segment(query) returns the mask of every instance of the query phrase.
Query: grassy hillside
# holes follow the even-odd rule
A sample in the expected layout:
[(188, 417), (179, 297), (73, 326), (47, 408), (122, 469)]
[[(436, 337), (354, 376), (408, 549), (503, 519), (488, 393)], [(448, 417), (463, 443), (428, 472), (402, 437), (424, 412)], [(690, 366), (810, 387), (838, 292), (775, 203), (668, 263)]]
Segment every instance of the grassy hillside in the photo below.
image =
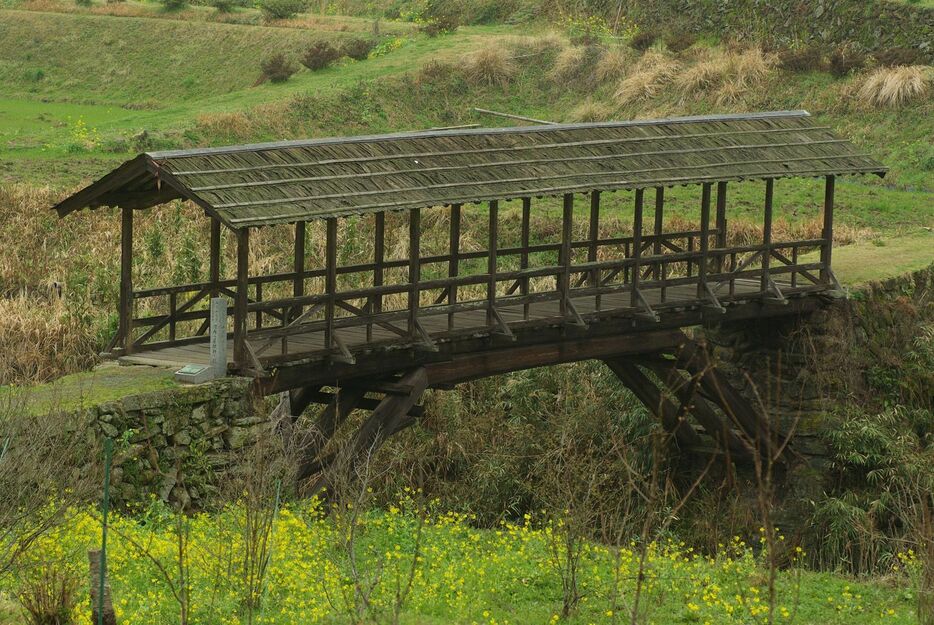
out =
[(315, 39), (337, 40), (349, 38), (353, 33), (187, 21), (101, 15), (4, 10), (0, 22), (0, 47), (3, 51), (0, 73), (5, 98), (39, 99), (43, 101), (116, 106), (128, 109), (159, 109), (182, 102), (225, 94), (250, 87), (260, 78), (257, 60), (278, 51), (296, 56)]

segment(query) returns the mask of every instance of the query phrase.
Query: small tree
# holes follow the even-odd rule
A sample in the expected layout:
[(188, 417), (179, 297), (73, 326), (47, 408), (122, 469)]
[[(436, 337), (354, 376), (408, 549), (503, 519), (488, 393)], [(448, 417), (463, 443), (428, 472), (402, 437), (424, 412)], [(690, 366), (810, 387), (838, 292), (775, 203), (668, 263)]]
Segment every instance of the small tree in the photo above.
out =
[(263, 13), (267, 20), (291, 19), (299, 13), (304, 12), (307, 8), (307, 0), (261, 0), (259, 7)]
[(182, 9), (186, 7), (189, 1), (185, 0), (161, 0), (163, 7), (165, 11), (177, 11)]
[(265, 59), (261, 62), (262, 79), (267, 79), (274, 83), (279, 83), (287, 81), (298, 69), (283, 53), (277, 53), (272, 56)]
[(324, 41), (316, 41), (307, 48), (301, 59), (301, 63), (307, 68), (312, 71), (317, 71), (327, 67), (340, 58), (341, 54), (335, 47), (328, 42)]
[(370, 51), (374, 48), (374, 43), (371, 41), (366, 39), (354, 38), (344, 43), (341, 50), (344, 55), (355, 60), (365, 60), (369, 55)]

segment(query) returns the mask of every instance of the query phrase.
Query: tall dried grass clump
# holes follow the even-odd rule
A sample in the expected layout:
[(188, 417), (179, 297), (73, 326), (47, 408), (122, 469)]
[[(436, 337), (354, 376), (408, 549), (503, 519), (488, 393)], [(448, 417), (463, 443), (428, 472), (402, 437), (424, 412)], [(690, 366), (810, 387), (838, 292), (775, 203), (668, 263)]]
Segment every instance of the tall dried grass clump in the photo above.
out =
[(863, 81), (857, 93), (860, 100), (865, 104), (877, 106), (898, 106), (926, 96), (934, 79), (934, 67), (921, 65), (879, 68), (869, 74)]
[(567, 45), (565, 40), (558, 34), (553, 32), (549, 32), (541, 35), (525, 37), (514, 37), (507, 39), (507, 45), (514, 51), (517, 56), (534, 56), (560, 52)]
[(626, 104), (654, 97), (658, 94), (662, 87), (669, 83), (678, 73), (681, 66), (677, 61), (662, 53), (650, 50), (646, 52), (637, 64), (633, 72), (621, 82), (615, 94), (616, 100), (621, 104)]
[(570, 112), (569, 117), (569, 121), (576, 122), (596, 122), (607, 121), (613, 116), (614, 110), (610, 105), (588, 99)]
[(596, 65), (596, 77), (598, 81), (603, 82), (618, 80), (622, 79), (626, 74), (630, 67), (634, 65), (633, 55), (629, 48), (616, 47), (605, 50)]
[(758, 47), (742, 51), (715, 51), (678, 75), (675, 80), (676, 85), (686, 95), (694, 95), (698, 97), (716, 92), (718, 104), (735, 102), (748, 92), (750, 88), (760, 85), (768, 76), (776, 64), (775, 56), (764, 54)]
[(549, 75), (551, 80), (562, 83), (573, 83), (579, 85), (594, 85), (596, 81), (596, 68), (602, 55), (601, 47), (592, 45), (587, 46), (571, 46), (563, 49), (556, 58), (555, 63)]
[(0, 299), (0, 352), (0, 385), (33, 383), (46, 381), (65, 374), (86, 370), (97, 362), (97, 346), (92, 324), (69, 310), (64, 302), (42, 303), (26, 296), (10, 299)]
[(517, 66), (507, 50), (502, 47), (489, 46), (479, 50), (468, 58), (464, 74), (471, 83), (478, 84), (505, 86), (515, 75), (517, 71)]

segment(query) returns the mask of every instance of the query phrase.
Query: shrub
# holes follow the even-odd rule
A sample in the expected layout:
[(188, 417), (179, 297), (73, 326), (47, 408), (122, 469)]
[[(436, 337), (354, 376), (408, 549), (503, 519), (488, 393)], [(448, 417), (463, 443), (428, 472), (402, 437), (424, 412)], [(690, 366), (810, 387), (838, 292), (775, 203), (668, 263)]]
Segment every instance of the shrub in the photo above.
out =
[(79, 6), (84, 7), (88, 7), (92, 6), (92, 0), (75, 0), (76, 5)]
[(634, 49), (641, 52), (648, 50), (655, 42), (658, 38), (658, 34), (653, 31), (641, 31), (631, 38), (629, 46)]
[(832, 75), (838, 78), (844, 77), (854, 71), (862, 68), (866, 62), (866, 55), (854, 49), (845, 46), (836, 48), (831, 54), (829, 58), (829, 69)]
[(795, 72), (800, 72), (815, 71), (823, 69), (823, 55), (819, 48), (812, 46), (800, 48), (783, 50), (778, 54), (779, 66), (783, 69)]
[(58, 565), (45, 565), (40, 568), (38, 576), (25, 582), (18, 598), (30, 625), (67, 625), (73, 622), (73, 613), (78, 603), (80, 581), (73, 573)]
[(465, 70), (466, 76), (469, 81), (476, 84), (499, 85), (506, 85), (516, 72), (516, 67), (514, 62), (504, 49), (500, 47), (489, 46), (479, 50), (468, 58)]
[(893, 48), (878, 52), (874, 54), (875, 59), (880, 65), (888, 67), (918, 65), (923, 63), (923, 56), (920, 50), (911, 48), (899, 47), (901, 48)]
[(337, 49), (328, 42), (324, 41), (316, 41), (309, 46), (304, 53), (300, 61), (302, 65), (312, 71), (317, 71), (327, 67), (340, 58), (341, 54)]
[(343, 55), (355, 60), (365, 60), (369, 55), (370, 51), (374, 48), (375, 44), (370, 40), (359, 38), (355, 38), (347, 41), (342, 45), (341, 50)]
[(924, 96), (929, 92), (932, 78), (930, 66), (915, 66), (890, 68), (879, 68), (868, 75), (864, 80), (858, 92), (859, 97), (865, 104), (880, 106), (896, 106)]
[(260, 0), (259, 7), (267, 20), (282, 19), (290, 19), (307, 9), (307, 0)]
[(456, 31), (459, 25), (457, 18), (455, 16), (446, 14), (431, 19), (420, 27), (420, 31), (432, 38), (440, 35), (452, 33)]
[(235, 0), (210, 0), (210, 4), (220, 13), (230, 13), (235, 5)]
[(691, 47), (697, 41), (697, 37), (692, 33), (686, 31), (670, 32), (665, 38), (665, 44), (668, 49), (675, 53), (679, 53)]
[(184, 8), (188, 5), (188, 0), (160, 0), (163, 6), (164, 10), (169, 11), (176, 11), (180, 10)]
[(261, 61), (261, 67), (262, 77), (269, 80), (274, 83), (286, 82), (298, 69), (294, 64), (281, 53), (277, 53)]

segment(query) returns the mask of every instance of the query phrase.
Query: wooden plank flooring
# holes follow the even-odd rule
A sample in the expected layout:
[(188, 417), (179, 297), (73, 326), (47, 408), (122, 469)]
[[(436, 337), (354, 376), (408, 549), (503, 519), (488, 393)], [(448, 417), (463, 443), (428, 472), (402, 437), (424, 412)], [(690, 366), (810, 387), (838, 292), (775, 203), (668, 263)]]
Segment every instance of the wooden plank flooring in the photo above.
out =
[[(206, 340), (204, 343), (163, 348), (122, 357), (121, 361), (129, 363), (168, 366), (182, 366), (186, 364), (209, 364), (209, 346)], [(648, 289), (642, 292), (651, 306), (662, 310), (668, 306), (697, 306), (696, 285), (690, 284), (666, 288), (665, 303), (661, 303), (660, 289)], [(475, 334), (489, 332), (486, 320), (486, 309), (454, 313), (454, 329), (459, 334)], [(323, 332), (315, 331), (288, 336), (288, 353), (293, 354), (324, 351)], [(424, 314), (419, 317), (420, 323), (432, 338), (443, 339), (449, 330), (447, 314)], [(560, 306), (558, 300), (530, 304), (530, 320), (546, 323), (548, 319), (560, 321)], [(351, 351), (368, 344), (366, 326), (336, 329), (339, 337)], [(250, 343), (261, 359), (282, 355), (282, 340), (253, 336)], [(630, 310), (630, 292), (622, 292), (601, 295), (601, 313)], [(409, 339), (387, 329), (374, 325), (370, 345), (408, 344)], [(736, 297), (752, 299), (760, 293), (759, 280), (736, 280)], [(507, 324), (523, 322), (523, 305), (499, 306), (498, 311)], [(572, 298), (572, 302), (579, 314), (585, 317), (596, 312), (596, 300), (594, 296)], [(232, 363), (233, 341), (228, 340), (228, 361)], [(727, 289), (725, 285), (716, 292), (725, 295)], [(404, 321), (395, 326), (404, 329)], [(790, 285), (780, 284), (784, 288)]]

